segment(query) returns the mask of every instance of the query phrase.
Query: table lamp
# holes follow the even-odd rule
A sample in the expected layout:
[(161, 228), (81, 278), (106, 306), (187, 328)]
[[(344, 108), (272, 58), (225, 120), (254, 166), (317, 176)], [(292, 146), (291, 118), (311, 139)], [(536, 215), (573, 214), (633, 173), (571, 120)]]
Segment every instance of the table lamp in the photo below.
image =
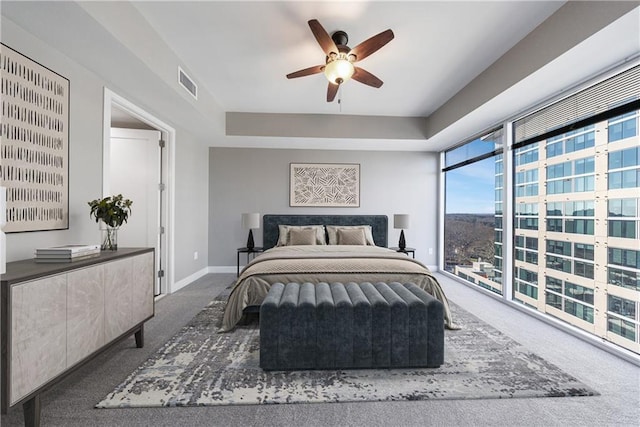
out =
[(409, 228), (409, 214), (394, 214), (394, 229), (401, 229), (401, 231), (398, 246), (400, 250), (404, 250), (406, 247), (405, 237), (404, 234), (404, 230)]
[(248, 239), (246, 246), (248, 250), (253, 250), (255, 246), (252, 231), (253, 228), (260, 228), (260, 213), (242, 213), (242, 229), (249, 229)]

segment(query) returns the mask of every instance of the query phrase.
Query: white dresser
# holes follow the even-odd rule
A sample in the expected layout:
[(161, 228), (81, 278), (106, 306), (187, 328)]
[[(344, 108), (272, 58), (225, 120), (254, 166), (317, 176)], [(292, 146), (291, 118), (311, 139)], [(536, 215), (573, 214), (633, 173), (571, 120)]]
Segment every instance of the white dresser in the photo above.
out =
[(9, 407), (23, 402), (26, 425), (40, 425), (40, 392), (111, 344), (126, 336), (135, 335), (136, 346), (143, 347), (144, 322), (154, 316), (154, 248), (125, 248), (114, 251), (104, 251), (99, 257), (68, 263), (42, 264), (31, 259), (7, 263), (6, 273), (0, 276), (1, 288), (1, 327), (2, 413), (6, 413)]

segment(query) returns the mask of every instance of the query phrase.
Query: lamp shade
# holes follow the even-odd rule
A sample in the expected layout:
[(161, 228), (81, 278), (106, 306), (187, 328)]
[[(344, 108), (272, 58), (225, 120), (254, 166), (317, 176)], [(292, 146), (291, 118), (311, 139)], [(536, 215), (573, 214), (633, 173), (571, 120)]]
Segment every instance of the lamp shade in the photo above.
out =
[(394, 228), (397, 229), (407, 229), (409, 228), (410, 216), (407, 214), (394, 214)]
[(351, 78), (354, 73), (355, 69), (352, 63), (347, 60), (348, 59), (339, 58), (326, 64), (324, 72), (325, 75), (330, 82), (334, 84), (341, 84), (345, 82)]
[(243, 213), (242, 216), (242, 228), (244, 229), (248, 229), (259, 228), (260, 226), (260, 214), (258, 213)]

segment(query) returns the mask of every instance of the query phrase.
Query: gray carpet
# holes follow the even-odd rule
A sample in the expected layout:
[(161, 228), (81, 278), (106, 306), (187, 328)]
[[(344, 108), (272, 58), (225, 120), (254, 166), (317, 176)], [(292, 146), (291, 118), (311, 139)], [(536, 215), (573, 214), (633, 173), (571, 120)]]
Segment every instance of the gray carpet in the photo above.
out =
[(220, 322), (225, 302), (216, 299), (96, 406), (100, 408), (131, 407), (190, 406), (281, 403), (442, 400), (465, 399), (489, 399), (578, 396), (590, 396), (598, 393), (456, 305), (451, 306), (456, 321), (463, 329), (445, 332), (445, 365), (435, 369), (385, 369), (283, 372), (264, 372), (259, 367), (259, 331), (255, 322), (225, 334), (215, 334)]

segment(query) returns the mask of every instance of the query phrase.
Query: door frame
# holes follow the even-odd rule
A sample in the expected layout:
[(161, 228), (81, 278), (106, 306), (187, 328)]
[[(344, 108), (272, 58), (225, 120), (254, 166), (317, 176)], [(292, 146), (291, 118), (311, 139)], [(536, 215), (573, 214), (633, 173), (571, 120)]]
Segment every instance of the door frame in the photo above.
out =
[(161, 225), (165, 227), (166, 243), (165, 247), (166, 253), (166, 261), (163, 267), (165, 280), (161, 281), (160, 294), (170, 294), (175, 283), (174, 252), (174, 230), (175, 206), (174, 197), (175, 185), (174, 181), (175, 171), (175, 129), (156, 117), (104, 86), (103, 131), (103, 169), (102, 190), (105, 197), (110, 194), (109, 181), (111, 138), (110, 132), (111, 126), (111, 107), (115, 106), (139, 120), (160, 131), (162, 137), (165, 142), (165, 154), (163, 158), (162, 172), (165, 186), (164, 195), (164, 203), (162, 207), (162, 216), (163, 220)]

